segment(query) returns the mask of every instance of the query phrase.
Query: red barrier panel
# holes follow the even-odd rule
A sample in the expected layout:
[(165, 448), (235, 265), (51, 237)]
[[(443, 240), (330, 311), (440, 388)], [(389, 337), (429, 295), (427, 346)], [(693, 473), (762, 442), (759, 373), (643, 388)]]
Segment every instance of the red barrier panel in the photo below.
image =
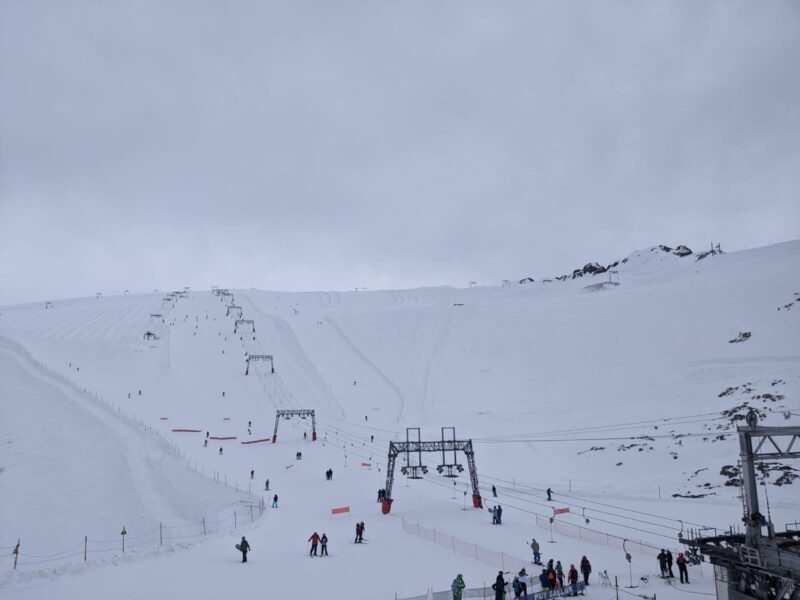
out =
[(334, 515), (338, 514), (349, 513), (350, 509), (349, 505), (344, 507), (336, 508), (331, 509), (331, 514)]
[(367, 468), (371, 468), (371, 463), (363, 462), (362, 461), (361, 466)]
[(215, 440), (235, 440), (239, 438), (236, 436), (210, 436), (210, 439)]
[(172, 432), (200, 432), (203, 430), (193, 429), (184, 429), (178, 428), (176, 429), (172, 429)]
[(271, 442), (271, 438), (267, 438), (263, 439), (260, 439), (248, 441), (243, 441), (239, 443), (243, 444), (253, 444), (258, 443)]
[(568, 508), (554, 508), (554, 515), (564, 514), (570, 512), (570, 508), (566, 507)]

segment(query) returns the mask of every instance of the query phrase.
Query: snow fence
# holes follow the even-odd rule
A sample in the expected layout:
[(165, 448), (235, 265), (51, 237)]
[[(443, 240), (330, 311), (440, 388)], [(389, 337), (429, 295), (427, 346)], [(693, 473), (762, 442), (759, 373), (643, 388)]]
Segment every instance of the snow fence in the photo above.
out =
[[(539, 528), (552, 531), (568, 537), (592, 543), (625, 550), (629, 553), (657, 557), (662, 548), (637, 540), (626, 539), (617, 536), (572, 524), (561, 522), (556, 519), (551, 523), (550, 519), (536, 515), (536, 523)], [(673, 548), (674, 551), (677, 555), (677, 549)]]

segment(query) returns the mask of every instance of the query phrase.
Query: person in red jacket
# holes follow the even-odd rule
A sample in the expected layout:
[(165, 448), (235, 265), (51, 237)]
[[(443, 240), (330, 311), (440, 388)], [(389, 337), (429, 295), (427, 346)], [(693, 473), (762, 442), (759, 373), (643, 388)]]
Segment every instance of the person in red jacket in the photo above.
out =
[(309, 556), (317, 556), (317, 552), (318, 544), (320, 540), (320, 537), (316, 531), (315, 531), (309, 539), (311, 543), (311, 547), (310, 549)]

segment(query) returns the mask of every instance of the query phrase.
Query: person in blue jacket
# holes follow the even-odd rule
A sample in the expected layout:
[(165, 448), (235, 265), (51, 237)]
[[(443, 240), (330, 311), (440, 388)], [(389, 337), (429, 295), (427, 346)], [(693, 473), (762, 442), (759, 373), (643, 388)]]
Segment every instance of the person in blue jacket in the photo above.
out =
[(549, 591), (549, 581), (546, 569), (542, 569), (542, 571), (539, 577), (540, 582), (542, 591)]

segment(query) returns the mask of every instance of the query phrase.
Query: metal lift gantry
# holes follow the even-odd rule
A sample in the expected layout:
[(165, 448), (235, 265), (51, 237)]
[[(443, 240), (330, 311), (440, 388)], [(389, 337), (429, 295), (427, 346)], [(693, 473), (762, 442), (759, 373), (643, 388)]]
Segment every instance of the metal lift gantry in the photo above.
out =
[(288, 420), (294, 417), (305, 419), (309, 416), (311, 417), (312, 427), (312, 441), (316, 441), (317, 439), (315, 424), (315, 411), (312, 409), (297, 409), (293, 410), (287, 409), (277, 409), (276, 414), (275, 425), (272, 443), (276, 443), (279, 423), (282, 417)]
[(252, 332), (255, 333), (255, 327), (254, 320), (248, 319), (236, 319), (235, 322), (234, 334), (238, 332), (238, 327), (243, 326), (250, 325), (252, 328)]
[(226, 312), (226, 316), (230, 316), (233, 313), (236, 318), (241, 318), (243, 313), (242, 312), (242, 307), (235, 305), (228, 305)]
[(252, 354), (247, 356), (246, 363), (246, 370), (245, 375), (249, 375), (249, 369), (251, 361), (269, 361), (270, 365), (270, 372), (274, 374), (275, 373), (273, 355), (258, 355)]
[(771, 520), (760, 512), (754, 461), (800, 458), (800, 427), (780, 427), (758, 426), (756, 413), (751, 410), (746, 419), (747, 426), (737, 427), (740, 448), (744, 533), (731, 528), (728, 532), (718, 532), (712, 529), (703, 529), (690, 532), (689, 538), (681, 541), (710, 558), (715, 570), (717, 596), (718, 600), (742, 600), (750, 598), (761, 600), (800, 600), (800, 523), (786, 525), (785, 531), (777, 533)]
[[(422, 462), (422, 453), (442, 453), (443, 463), (437, 467), (438, 471), (449, 477), (455, 477), (453, 469), (459, 472), (463, 471), (463, 467), (455, 461), (456, 452), (462, 452), (467, 456), (468, 467), (472, 488), (473, 508), (483, 509), (482, 498), (480, 494), (472, 440), (455, 440), (455, 428), (442, 428), (442, 441), (420, 441), (420, 428), (406, 428), (406, 442), (396, 442), (390, 441), (387, 468), (387, 477), (385, 489), (386, 494), (382, 504), (382, 514), (389, 514), (393, 500), (391, 495), (394, 478), (394, 470), (397, 457), (402, 453), (406, 453), (406, 465), (400, 468), (402, 473), (413, 479), (418, 479), (429, 470)], [(452, 430), (453, 439), (445, 439), (445, 430)], [(448, 464), (446, 457), (449, 452), (453, 452), (453, 462)], [(416, 435), (417, 440), (411, 440), (413, 431)]]

